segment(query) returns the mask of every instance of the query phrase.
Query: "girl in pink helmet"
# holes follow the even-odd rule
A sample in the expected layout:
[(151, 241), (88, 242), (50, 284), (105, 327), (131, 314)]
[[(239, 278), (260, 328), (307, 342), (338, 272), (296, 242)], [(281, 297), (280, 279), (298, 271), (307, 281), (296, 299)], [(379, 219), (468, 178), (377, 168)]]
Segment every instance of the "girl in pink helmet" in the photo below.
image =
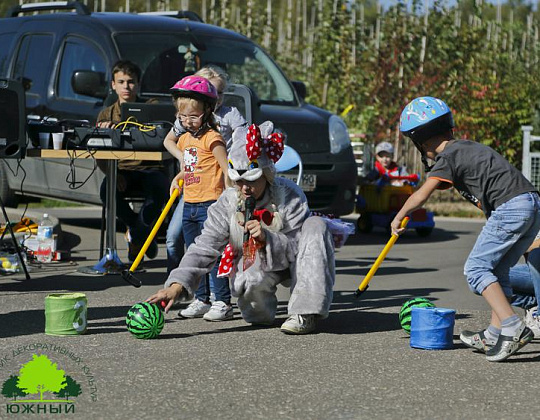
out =
[[(182, 227), (185, 243), (188, 248), (200, 234), (207, 216), (207, 210), (219, 197), (224, 190), (227, 171), (227, 155), (225, 143), (214, 121), (213, 113), (218, 97), (217, 89), (206, 78), (194, 75), (185, 77), (177, 82), (171, 89), (178, 119), (185, 131), (176, 141), (176, 147), (178, 151), (175, 155), (181, 161), (181, 172), (172, 180), (171, 193), (177, 187), (180, 179), (184, 181), (183, 187), (184, 205)], [(219, 320), (232, 319), (233, 311), (230, 302), (230, 291), (227, 278), (217, 278), (218, 264), (207, 274), (195, 293), (195, 300), (181, 315), (188, 318), (204, 316), (210, 309), (210, 286), (214, 292), (216, 302), (220, 302)]]

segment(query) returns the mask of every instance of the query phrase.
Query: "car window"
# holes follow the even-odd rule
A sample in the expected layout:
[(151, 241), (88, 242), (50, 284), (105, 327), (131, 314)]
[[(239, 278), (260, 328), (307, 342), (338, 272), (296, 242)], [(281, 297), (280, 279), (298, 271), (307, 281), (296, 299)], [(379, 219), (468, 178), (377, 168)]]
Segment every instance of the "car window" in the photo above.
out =
[(21, 81), (27, 93), (38, 96), (43, 91), (47, 76), (46, 65), (50, 60), (51, 51), (53, 40), (52, 34), (38, 34), (36, 35), (28, 35), (23, 38), (18, 51), (14, 72), (14, 78)]
[(232, 83), (244, 84), (250, 87), (262, 102), (285, 104), (296, 104), (296, 98), (290, 84), (280, 69), (265, 52), (252, 42), (222, 38), (188, 34), (152, 33), (120, 33), (115, 35), (115, 41), (122, 57), (136, 62), (142, 68), (141, 91), (144, 95), (168, 94), (171, 86), (181, 78), (208, 64), (215, 64), (225, 69), (229, 74)]
[(14, 36), (14, 33), (6, 33), (4, 34), (0, 34), (0, 77), (7, 77), (8, 73), (9, 56), (8, 55), (11, 45), (12, 40)]
[(79, 70), (93, 70), (91, 71), (106, 73), (105, 59), (96, 46), (89, 42), (81, 38), (71, 37), (66, 40), (61, 58), (59, 75), (56, 88), (58, 97), (65, 99), (87, 100), (94, 102), (96, 98), (93, 98), (75, 93), (72, 88), (71, 79), (74, 71)]

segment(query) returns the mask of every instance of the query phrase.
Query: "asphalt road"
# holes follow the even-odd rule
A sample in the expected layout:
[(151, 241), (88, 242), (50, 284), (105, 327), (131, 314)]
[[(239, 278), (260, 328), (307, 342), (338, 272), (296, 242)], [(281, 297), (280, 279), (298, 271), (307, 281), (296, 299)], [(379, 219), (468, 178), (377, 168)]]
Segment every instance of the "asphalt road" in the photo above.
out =
[[(129, 286), (118, 276), (97, 277), (79, 274), (76, 268), (95, 263), (98, 254), (100, 210), (56, 209), (49, 212), (60, 219), (66, 247), (73, 247), (71, 260), (41, 267), (33, 266), (30, 281), (20, 274), (0, 277), (0, 384), (15, 374), (36, 354), (44, 354), (80, 384), (82, 393), (71, 399), (73, 404), (53, 403), (16, 403), (0, 394), (0, 417), (56, 418), (69, 407), (66, 417), (90, 419), (281, 419), (467, 419), (538, 419), (536, 403), (540, 390), (539, 374), (540, 344), (535, 341), (505, 363), (488, 363), (484, 356), (460, 345), (458, 338), (460, 330), (480, 328), (488, 324), (489, 311), (483, 300), (469, 291), (462, 273), (463, 264), (483, 221), (438, 218), (433, 235), (422, 239), (409, 231), (398, 240), (362, 297), (356, 300), (352, 294), (388, 240), (387, 233), (381, 230), (367, 235), (354, 235), (337, 254), (337, 280), (330, 318), (320, 323), (318, 333), (306, 336), (286, 336), (278, 330), (286, 315), (287, 289), (279, 290), (279, 318), (273, 327), (256, 329), (244, 323), (236, 310), (234, 320), (220, 323), (179, 319), (174, 311), (168, 314), (163, 332), (156, 340), (137, 340), (125, 329), (125, 315), (130, 306), (156, 291), (165, 279), (165, 248), (162, 242), (158, 258), (145, 264), (145, 272), (138, 275), (145, 285), (139, 289)], [(413, 349), (398, 320), (399, 309), (406, 300), (418, 296), (430, 297), (437, 306), (456, 310), (454, 349), (437, 351)], [(44, 300), (49, 293), (79, 291), (88, 297), (88, 331), (87, 335), (57, 337), (44, 334)], [(126, 257), (126, 246), (119, 231), (118, 240), (121, 259)]]

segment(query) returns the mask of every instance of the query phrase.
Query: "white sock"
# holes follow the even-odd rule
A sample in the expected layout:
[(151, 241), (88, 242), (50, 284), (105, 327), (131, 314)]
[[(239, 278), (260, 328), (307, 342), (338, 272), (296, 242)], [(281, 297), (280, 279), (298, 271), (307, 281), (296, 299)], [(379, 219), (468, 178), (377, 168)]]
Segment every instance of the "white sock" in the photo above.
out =
[(515, 336), (517, 332), (523, 324), (521, 320), (518, 316), (515, 314), (503, 320), (502, 319), (501, 325), (502, 329), (501, 334), (507, 336), (511, 337)]
[(501, 332), (501, 329), (497, 328), (494, 326), (490, 324), (486, 330), (484, 331), (484, 335), (486, 339), (486, 343), (490, 345), (495, 345)]

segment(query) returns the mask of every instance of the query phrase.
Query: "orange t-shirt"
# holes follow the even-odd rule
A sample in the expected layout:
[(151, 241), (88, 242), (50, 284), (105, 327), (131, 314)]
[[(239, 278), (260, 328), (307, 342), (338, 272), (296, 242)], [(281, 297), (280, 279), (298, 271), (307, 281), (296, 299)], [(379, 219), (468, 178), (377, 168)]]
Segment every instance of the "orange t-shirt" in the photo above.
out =
[(224, 179), (222, 170), (218, 162), (212, 152), (212, 147), (219, 143), (225, 147), (225, 143), (221, 135), (217, 132), (213, 130), (209, 130), (199, 137), (194, 137), (191, 133), (187, 132), (181, 135), (177, 143), (177, 147), (183, 152), (184, 178), (184, 200), (188, 203), (199, 203), (218, 199), (224, 189)]

